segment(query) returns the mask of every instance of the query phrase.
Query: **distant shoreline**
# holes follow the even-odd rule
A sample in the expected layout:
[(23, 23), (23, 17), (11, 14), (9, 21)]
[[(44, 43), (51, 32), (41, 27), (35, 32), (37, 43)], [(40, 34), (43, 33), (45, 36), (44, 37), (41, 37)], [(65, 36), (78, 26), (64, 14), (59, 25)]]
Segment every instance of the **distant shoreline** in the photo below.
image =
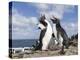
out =
[(40, 40), (38, 39), (8, 39), (11, 40)]
[(18, 49), (29, 48), (33, 48), (31, 47), (14, 47), (16, 48), (13, 47), (8, 49)]

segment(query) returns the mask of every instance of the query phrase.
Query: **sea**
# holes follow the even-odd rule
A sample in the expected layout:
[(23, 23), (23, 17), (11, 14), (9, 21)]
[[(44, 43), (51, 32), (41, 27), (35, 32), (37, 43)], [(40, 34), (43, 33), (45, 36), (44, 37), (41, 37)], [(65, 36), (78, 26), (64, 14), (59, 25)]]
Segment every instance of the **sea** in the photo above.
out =
[(36, 41), (38, 41), (38, 39), (21, 39), (19, 40), (12, 40), (12, 48), (17, 48), (22, 47), (20, 48), (29, 47), (33, 47), (31, 46), (36, 44)]

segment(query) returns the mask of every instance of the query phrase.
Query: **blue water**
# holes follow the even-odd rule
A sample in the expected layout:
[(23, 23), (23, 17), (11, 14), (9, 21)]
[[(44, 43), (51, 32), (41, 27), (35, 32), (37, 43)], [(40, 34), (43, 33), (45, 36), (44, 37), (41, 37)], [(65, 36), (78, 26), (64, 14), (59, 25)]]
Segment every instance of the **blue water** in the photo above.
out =
[(24, 48), (22, 47), (32, 47), (33, 43), (34, 45), (38, 39), (26, 39), (24, 40), (12, 40), (12, 48), (16, 48), (20, 47)]

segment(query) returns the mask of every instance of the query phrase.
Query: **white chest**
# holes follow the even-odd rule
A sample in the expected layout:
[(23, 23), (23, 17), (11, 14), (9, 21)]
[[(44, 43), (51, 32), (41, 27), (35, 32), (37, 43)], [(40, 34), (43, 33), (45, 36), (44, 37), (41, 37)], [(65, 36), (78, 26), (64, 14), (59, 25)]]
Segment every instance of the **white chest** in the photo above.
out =
[(52, 36), (52, 28), (50, 24), (48, 24), (46, 32), (44, 37), (42, 41), (43, 44), (42, 49), (42, 50), (46, 50), (48, 46)]
[(57, 38), (57, 35), (56, 24), (53, 24), (53, 32), (56, 38)]

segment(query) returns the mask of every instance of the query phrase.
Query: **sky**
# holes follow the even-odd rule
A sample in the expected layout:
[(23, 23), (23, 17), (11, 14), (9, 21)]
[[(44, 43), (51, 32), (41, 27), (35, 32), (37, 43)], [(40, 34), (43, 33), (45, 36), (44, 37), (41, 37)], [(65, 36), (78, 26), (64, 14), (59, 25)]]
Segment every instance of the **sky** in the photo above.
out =
[[(10, 27), (9, 30), (12, 30), (12, 38), (13, 40), (16, 39), (39, 39), (40, 31), (41, 30), (38, 30), (37, 24), (39, 23), (39, 19), (41, 15), (41, 14), (45, 14), (46, 18), (47, 19), (51, 18), (53, 15), (58, 18), (60, 19), (61, 26), (62, 26), (68, 35), (69, 37), (73, 35), (73, 34), (77, 34), (78, 32), (78, 9), (77, 5), (68, 5), (54, 4), (37, 3), (25, 2), (12, 2), (12, 6), (9, 6), (10, 9), (9, 10), (13, 12), (9, 12), (11, 13), (9, 14), (10, 18), (12, 16), (12, 20), (11, 18), (12, 22), (12, 29)], [(11, 14), (12, 13), (12, 15)]]

